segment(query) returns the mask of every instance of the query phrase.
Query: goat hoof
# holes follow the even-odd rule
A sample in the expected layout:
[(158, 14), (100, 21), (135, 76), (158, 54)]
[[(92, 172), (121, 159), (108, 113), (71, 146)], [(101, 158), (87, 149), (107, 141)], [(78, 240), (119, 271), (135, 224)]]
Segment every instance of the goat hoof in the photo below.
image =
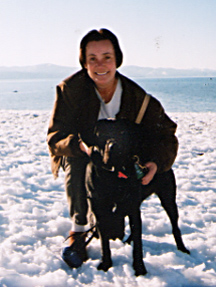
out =
[(107, 272), (110, 267), (112, 267), (112, 262), (102, 262), (98, 265), (97, 269), (100, 270), (104, 270), (102, 271)]
[(146, 275), (147, 273), (147, 271), (143, 263), (138, 264), (140, 265), (134, 265), (135, 275), (136, 276)]

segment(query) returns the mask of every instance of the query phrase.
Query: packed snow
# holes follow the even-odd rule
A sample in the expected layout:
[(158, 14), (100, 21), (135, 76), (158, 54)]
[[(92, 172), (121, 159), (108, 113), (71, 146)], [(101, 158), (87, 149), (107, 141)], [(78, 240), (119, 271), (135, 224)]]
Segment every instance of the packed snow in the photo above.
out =
[[(99, 239), (93, 239), (88, 248), (89, 259), (79, 269), (70, 269), (61, 259), (62, 248), (68, 244), (63, 242), (71, 226), (64, 187), (64, 173), (60, 172), (60, 177), (54, 181), (50, 168), (50, 163), (46, 141), (46, 135), (50, 113), (46, 111), (23, 111), (1, 110), (0, 117), (1, 128), (0, 133), (0, 226), (0, 286), (99, 286), (153, 286), (167, 287), (172, 286), (216, 286), (216, 165), (216, 113), (169, 113), (170, 117), (178, 124), (177, 134), (180, 145), (178, 156), (173, 167), (175, 172), (178, 188), (177, 201), (180, 216), (179, 223), (186, 247), (192, 252), (190, 256), (177, 250), (171, 230), (171, 224), (157, 197), (153, 195), (141, 205), (142, 221), (142, 237), (144, 261), (148, 272), (146, 276), (135, 277), (132, 265), (132, 247), (119, 241), (111, 241), (111, 248), (113, 263), (113, 267), (106, 272), (96, 270), (100, 260), (100, 243)], [(125, 231), (129, 233), (128, 223)]]

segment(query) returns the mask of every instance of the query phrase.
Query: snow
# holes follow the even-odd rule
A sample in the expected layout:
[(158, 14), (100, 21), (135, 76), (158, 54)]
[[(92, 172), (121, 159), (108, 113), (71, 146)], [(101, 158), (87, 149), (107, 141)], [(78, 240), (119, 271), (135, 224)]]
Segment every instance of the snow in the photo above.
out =
[[(153, 195), (141, 205), (143, 235), (142, 236), (144, 257), (144, 261), (149, 274), (135, 278), (132, 266), (132, 246), (123, 244), (120, 240), (111, 241), (113, 267), (106, 272), (96, 270), (100, 260), (100, 241), (94, 238), (88, 247), (89, 260), (77, 269), (70, 269), (61, 259), (62, 248), (68, 244), (63, 242), (71, 226), (64, 187), (64, 173), (60, 172), (60, 177), (55, 181), (50, 170), (50, 163), (46, 141), (46, 134), (50, 113), (46, 111), (29, 111), (1, 110), (0, 119), (1, 126), (0, 135), (0, 175), (1, 179), (0, 194), (0, 286), (44, 286), (55, 286), (59, 287), (74, 286), (131, 286), (135, 287), (202, 286), (216, 286), (216, 231), (215, 227), (216, 217), (216, 124), (216, 113), (169, 113), (172, 119), (178, 123), (177, 135), (179, 139), (180, 145), (178, 156), (173, 167), (175, 172), (178, 188), (177, 200), (180, 218), (179, 223), (186, 247), (192, 252), (190, 256), (177, 250), (171, 231), (170, 222), (157, 197)], [(128, 224), (125, 232), (130, 233)]]

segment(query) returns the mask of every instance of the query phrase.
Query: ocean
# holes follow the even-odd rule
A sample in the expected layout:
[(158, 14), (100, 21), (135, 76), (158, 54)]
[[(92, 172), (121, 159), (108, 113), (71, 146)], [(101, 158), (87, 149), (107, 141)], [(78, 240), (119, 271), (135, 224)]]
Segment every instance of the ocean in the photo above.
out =
[[(216, 112), (216, 78), (204, 77), (200, 78), (136, 78), (132, 79), (140, 85), (144, 89), (159, 100), (162, 104), (166, 112)], [(19, 80), (0, 80), (0, 109), (7, 110), (50, 110), (52, 109), (55, 97), (55, 87), (62, 79), (21, 79)]]

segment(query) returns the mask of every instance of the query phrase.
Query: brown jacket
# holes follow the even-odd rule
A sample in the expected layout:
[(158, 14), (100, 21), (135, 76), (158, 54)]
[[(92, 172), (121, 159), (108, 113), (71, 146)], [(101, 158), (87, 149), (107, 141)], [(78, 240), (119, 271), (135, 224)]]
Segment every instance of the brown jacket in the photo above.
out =
[[(84, 69), (66, 79), (57, 86), (56, 98), (49, 126), (47, 140), (51, 157), (51, 164), (53, 175), (57, 178), (62, 156), (79, 157), (85, 156), (79, 148), (78, 142), (80, 134), (84, 142), (91, 146), (88, 135), (90, 135), (97, 120), (100, 107), (100, 102), (96, 94), (94, 84)], [(159, 173), (169, 170), (174, 162), (177, 154), (178, 142), (175, 133), (177, 125), (165, 114), (160, 102), (153, 97), (151, 98), (141, 124), (144, 130), (148, 132), (151, 149), (149, 157), (149, 161), (153, 161), (157, 164)], [(136, 118), (146, 93), (141, 87), (129, 79), (117, 72), (117, 76), (120, 78), (123, 89), (120, 110), (115, 118), (126, 118), (134, 122)]]

